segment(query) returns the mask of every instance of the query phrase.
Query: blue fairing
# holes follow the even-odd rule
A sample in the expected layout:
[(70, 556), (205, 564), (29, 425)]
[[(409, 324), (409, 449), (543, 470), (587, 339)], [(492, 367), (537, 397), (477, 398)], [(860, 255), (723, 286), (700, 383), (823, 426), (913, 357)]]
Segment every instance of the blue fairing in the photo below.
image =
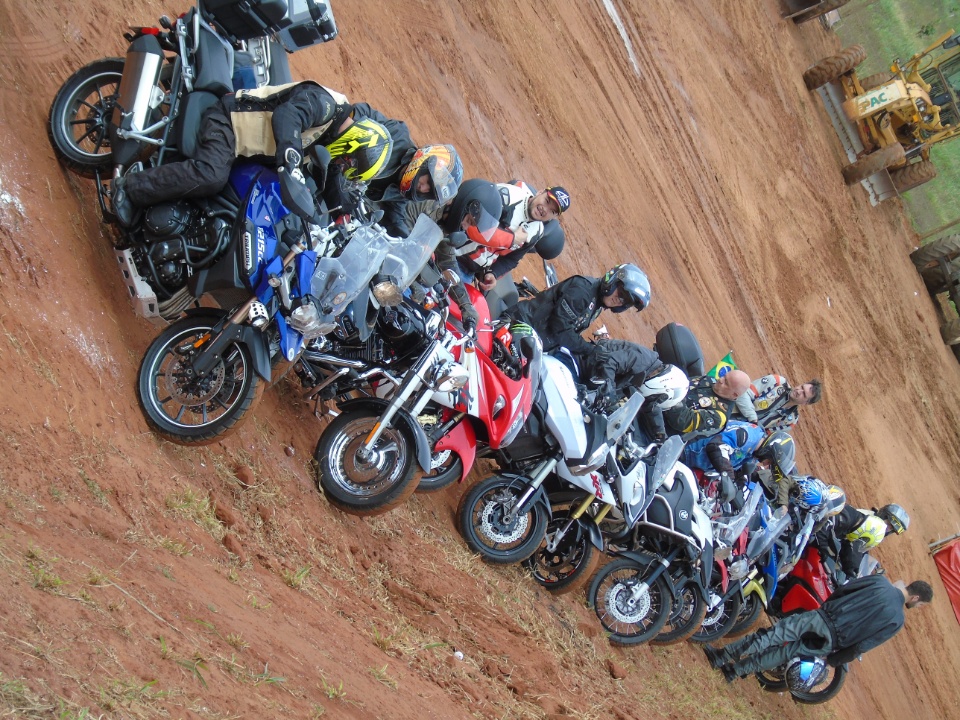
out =
[(263, 166), (248, 162), (236, 162), (230, 173), (230, 183), (239, 196), (245, 198), (245, 206), (244, 211), (247, 230), (257, 238), (255, 268), (250, 277), (250, 285), (255, 288), (260, 284), (264, 270), (264, 265), (276, 257), (279, 251), (279, 242), (273, 227), (290, 212), (282, 203), (280, 195), (280, 188), (276, 172)]

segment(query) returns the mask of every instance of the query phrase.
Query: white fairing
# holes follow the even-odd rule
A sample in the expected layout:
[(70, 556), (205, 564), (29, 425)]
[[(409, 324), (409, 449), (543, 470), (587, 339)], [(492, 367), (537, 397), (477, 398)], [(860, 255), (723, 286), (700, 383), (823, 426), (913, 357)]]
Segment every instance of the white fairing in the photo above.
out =
[(595, 495), (597, 499), (608, 504), (615, 504), (615, 498), (611, 487), (601, 472), (595, 471), (586, 474), (574, 475), (564, 463), (559, 463), (556, 468), (556, 472), (560, 479)]
[[(701, 550), (713, 542), (712, 524), (708, 515), (695, 502), (693, 509), (692, 532)], [(699, 490), (695, 475), (686, 465), (678, 462), (675, 467), (674, 477), (679, 476), (693, 494), (694, 498), (699, 496)]]
[(550, 431), (559, 442), (564, 458), (582, 458), (586, 455), (588, 441), (583, 416), (583, 411), (577, 399), (577, 390), (571, 373), (563, 363), (545, 354), (542, 365), (541, 380), (547, 403), (546, 423)]
[(689, 388), (689, 380), (685, 373), (677, 367), (672, 365), (666, 365), (666, 371), (646, 380), (640, 387), (641, 394), (645, 397), (666, 396), (651, 406), (657, 409), (665, 410), (675, 406), (685, 397)]

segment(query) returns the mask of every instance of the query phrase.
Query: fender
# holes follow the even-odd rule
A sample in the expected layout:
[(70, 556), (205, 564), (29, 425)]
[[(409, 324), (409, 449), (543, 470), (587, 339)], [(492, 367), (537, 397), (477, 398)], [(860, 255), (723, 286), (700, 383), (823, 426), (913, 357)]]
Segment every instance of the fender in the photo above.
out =
[(666, 572), (668, 566), (664, 566), (658, 558), (643, 552), (637, 551), (615, 551), (610, 554), (619, 557), (624, 557), (632, 560), (645, 567), (660, 566), (662, 569), (660, 573), (664, 578), (667, 584), (672, 599), (677, 599), (677, 588), (669, 572)]
[[(403, 425), (415, 439), (417, 460), (424, 472), (429, 472), (431, 468), (431, 453), (428, 440), (424, 431), (417, 421), (405, 409), (401, 408), (395, 414), (392, 423), (397, 426)], [(364, 397), (344, 400), (338, 403), (338, 408), (342, 411), (354, 409), (370, 409), (381, 415), (391, 403), (386, 400), (370, 397)]]
[(725, 563), (715, 558), (714, 563), (716, 567), (716, 571), (720, 577), (722, 594), (725, 594), (729, 585), (729, 574)]
[(765, 608), (768, 604), (768, 602), (766, 594), (761, 584), (755, 580), (752, 580), (746, 584), (743, 589), (743, 595), (745, 597), (751, 594), (757, 594)]
[(434, 452), (449, 450), (455, 453), (460, 457), (462, 464), (462, 473), (459, 482), (463, 482), (467, 477), (475, 461), (476, 453), (476, 433), (470, 421), (465, 417), (434, 445)]
[[(271, 382), (272, 374), (268, 343), (263, 333), (247, 325), (233, 325), (223, 336), (224, 343), (233, 340), (243, 344), (250, 350), (255, 371), (267, 382)], [(226, 314), (221, 310), (214, 308), (201, 307), (197, 308), (189, 308), (182, 313), (184, 317), (209, 320), (213, 328), (226, 319)]]
[(211, 371), (215, 366), (222, 353), (231, 342), (235, 342), (245, 345), (251, 352), (254, 369), (266, 382), (270, 382), (272, 376), (268, 342), (267, 337), (261, 332), (246, 324), (239, 325), (231, 323), (219, 330), (213, 339), (196, 358), (192, 364), (194, 368), (201, 376)]
[(599, 526), (592, 519), (586, 520), (581, 517), (577, 521), (580, 526), (585, 530), (591, 542), (596, 548), (602, 552), (604, 549), (604, 541)]

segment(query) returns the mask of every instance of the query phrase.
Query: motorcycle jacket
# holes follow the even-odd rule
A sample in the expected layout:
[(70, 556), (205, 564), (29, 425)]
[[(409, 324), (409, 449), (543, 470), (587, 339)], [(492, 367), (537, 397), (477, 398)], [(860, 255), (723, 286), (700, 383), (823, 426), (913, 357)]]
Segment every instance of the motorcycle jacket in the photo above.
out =
[(600, 385), (607, 381), (619, 387), (632, 385), (638, 388), (652, 371), (660, 369), (663, 364), (655, 351), (629, 341), (613, 339), (602, 339), (595, 343), (589, 343), (589, 351), (577, 356), (577, 362), (583, 370), (582, 377), (590, 379), (593, 384)]
[(233, 96), (225, 96), (223, 103), (229, 114), (236, 137), (236, 155), (246, 157), (282, 157), (287, 148), (293, 148), (303, 156), (303, 149), (319, 141), (326, 144), (334, 140), (341, 125), (350, 116), (352, 106), (345, 96), (311, 81), (305, 81), (277, 86), (267, 86), (250, 90), (240, 90)]
[(690, 387), (684, 400), (676, 406), (664, 411), (663, 418), (666, 432), (671, 435), (682, 435), (685, 442), (690, 442), (699, 438), (712, 436), (724, 430), (734, 406), (734, 401), (721, 398), (714, 393), (713, 384), (717, 381), (709, 376), (702, 376), (690, 385)]
[(545, 290), (533, 298), (521, 301), (508, 308), (505, 312), (511, 319), (531, 325), (538, 334), (543, 344), (543, 351), (547, 353), (559, 347), (566, 347), (576, 356), (590, 355), (592, 345), (579, 335), (598, 318), (604, 308), (600, 295), (601, 279), (574, 275)]
[(765, 432), (757, 425), (732, 420), (720, 434), (697, 440), (687, 445), (684, 451), (684, 464), (707, 471), (715, 471), (733, 476), (744, 464), (766, 437)]
[(791, 386), (785, 377), (773, 373), (752, 382), (748, 390), (736, 400), (736, 411), (750, 422), (758, 424), (770, 433), (779, 430), (788, 432), (799, 419), (799, 412), (796, 406), (787, 407)]
[(833, 667), (851, 661), (861, 654), (881, 644), (895, 635), (904, 624), (904, 597), (902, 592), (883, 575), (872, 575), (852, 580), (836, 589), (819, 610), (825, 618), (833, 634), (833, 650), (827, 660)]
[[(839, 545), (838, 560), (843, 571), (850, 577), (857, 576), (864, 554), (881, 543), (886, 533), (886, 523), (870, 510), (857, 509), (847, 504), (834, 519), (832, 526), (828, 528)], [(828, 547), (832, 544), (830, 538), (824, 538), (819, 544), (823, 547)]]

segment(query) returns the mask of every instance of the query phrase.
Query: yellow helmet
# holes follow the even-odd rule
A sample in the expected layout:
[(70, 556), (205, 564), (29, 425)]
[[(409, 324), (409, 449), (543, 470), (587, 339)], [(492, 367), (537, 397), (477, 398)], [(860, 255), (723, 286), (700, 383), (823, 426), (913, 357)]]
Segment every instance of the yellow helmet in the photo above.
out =
[(343, 174), (346, 179), (357, 182), (368, 182), (378, 176), (386, 167), (393, 149), (393, 140), (387, 128), (380, 123), (370, 118), (365, 118), (354, 122), (338, 137), (326, 146), (334, 161), (339, 161), (344, 167)]

